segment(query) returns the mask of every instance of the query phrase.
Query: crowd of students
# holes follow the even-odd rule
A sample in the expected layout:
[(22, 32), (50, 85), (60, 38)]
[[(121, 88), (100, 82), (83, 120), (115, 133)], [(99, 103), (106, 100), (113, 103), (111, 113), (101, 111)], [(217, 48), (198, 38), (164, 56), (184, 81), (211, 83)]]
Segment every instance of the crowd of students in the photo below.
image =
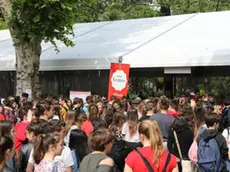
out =
[(109, 102), (106, 98), (95, 95), (86, 97), (86, 102), (79, 98), (75, 98), (73, 102), (63, 96), (56, 97), (51, 95), (45, 95), (38, 100), (28, 100), (28, 94), (24, 93), (21, 98), (17, 97), (9, 97), (3, 101), (0, 110), (0, 172), (34, 172), (106, 172), (175, 172), (179, 171), (188, 172), (199, 171), (203, 172), (206, 171), (223, 172), (228, 171), (229, 165), (229, 149), (230, 144), (229, 129), (230, 114), (229, 105), (226, 100), (225, 105), (215, 105), (212, 96), (208, 96), (200, 98), (193, 94), (174, 99), (169, 99), (164, 96), (145, 99), (136, 98), (129, 100), (125, 98), (119, 99), (114, 96), (112, 96)]

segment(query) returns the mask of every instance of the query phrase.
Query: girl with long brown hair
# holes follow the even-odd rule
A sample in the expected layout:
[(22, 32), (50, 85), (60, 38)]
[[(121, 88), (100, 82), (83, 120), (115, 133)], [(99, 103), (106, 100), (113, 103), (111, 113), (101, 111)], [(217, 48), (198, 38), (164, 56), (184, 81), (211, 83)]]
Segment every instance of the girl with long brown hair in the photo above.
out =
[(56, 171), (54, 170), (61, 172), (66, 170), (64, 169), (65, 168), (61, 169), (58, 167), (62, 167), (62, 165), (54, 163), (54, 157), (60, 155), (61, 155), (62, 151), (64, 147), (64, 143), (62, 138), (57, 134), (42, 134), (37, 137), (34, 147), (33, 157), (35, 162), (35, 168), (34, 172), (51, 172)]
[(123, 137), (126, 142), (138, 143), (141, 141), (139, 140), (138, 127), (137, 128), (139, 120), (138, 117), (138, 113), (137, 109), (134, 108), (130, 110), (127, 113), (127, 119), (122, 128), (122, 133)]
[(135, 150), (130, 153), (125, 160), (126, 163), (125, 166), (124, 172), (144, 172), (149, 171), (149, 168), (152, 168), (153, 171), (158, 172), (177, 172), (177, 166), (176, 157), (172, 155), (166, 150), (165, 149), (163, 145), (163, 141), (162, 137), (160, 133), (160, 130), (156, 121), (144, 120), (139, 125), (138, 129), (140, 136), (140, 140), (143, 145), (143, 148), (139, 148), (138, 150)]

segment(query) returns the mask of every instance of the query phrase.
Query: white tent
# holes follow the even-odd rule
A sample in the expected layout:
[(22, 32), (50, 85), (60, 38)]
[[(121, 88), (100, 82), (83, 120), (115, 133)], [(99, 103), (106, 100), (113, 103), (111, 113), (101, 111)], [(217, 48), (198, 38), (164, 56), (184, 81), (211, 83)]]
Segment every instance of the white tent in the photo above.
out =
[[(78, 24), (74, 25), (75, 35), (73, 39), (75, 47), (65, 47), (63, 43), (58, 42), (60, 53), (56, 53), (54, 47), (50, 44), (43, 44), (42, 48), (41, 63), (40, 70), (44, 71), (59, 70), (80, 70), (109, 69), (111, 62), (117, 62), (119, 56), (123, 56), (124, 63), (129, 63), (133, 67), (141, 68), (148, 67), (175, 67), (208, 66), (226, 66), (230, 65), (230, 22), (228, 22), (230, 15), (230, 11), (225, 12), (203, 13), (165, 17), (107, 22), (102, 22), (82, 24)], [(0, 71), (4, 71), (15, 70), (15, 53), (11, 38), (8, 30), (0, 31)]]

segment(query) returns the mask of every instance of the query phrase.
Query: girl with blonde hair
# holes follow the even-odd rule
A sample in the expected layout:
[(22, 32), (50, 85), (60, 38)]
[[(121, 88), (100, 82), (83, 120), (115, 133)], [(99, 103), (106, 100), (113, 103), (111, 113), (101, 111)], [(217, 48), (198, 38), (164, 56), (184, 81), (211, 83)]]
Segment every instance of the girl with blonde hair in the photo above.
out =
[(177, 172), (177, 164), (176, 157), (168, 152), (163, 146), (163, 139), (160, 133), (160, 130), (156, 121), (144, 120), (139, 124), (138, 129), (140, 136), (140, 140), (143, 145), (143, 147), (135, 150), (130, 153), (125, 160), (125, 167), (124, 172), (144, 172), (148, 171), (161, 172)]

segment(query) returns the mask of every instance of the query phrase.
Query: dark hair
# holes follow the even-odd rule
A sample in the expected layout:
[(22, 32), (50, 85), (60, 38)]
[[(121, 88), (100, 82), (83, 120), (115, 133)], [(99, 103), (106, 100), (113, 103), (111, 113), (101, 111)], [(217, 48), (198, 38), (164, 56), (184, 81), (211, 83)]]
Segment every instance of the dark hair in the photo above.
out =
[(34, 145), (34, 148), (33, 157), (36, 164), (39, 164), (44, 157), (45, 153), (49, 150), (49, 146), (52, 145), (56, 145), (60, 140), (60, 135), (56, 134), (52, 134), (51, 133), (47, 134), (43, 134), (38, 136)]
[(196, 118), (197, 128), (200, 128), (203, 124), (204, 126), (205, 120), (205, 116), (206, 110), (204, 108), (200, 107), (198, 107), (196, 106), (194, 110)]
[(5, 157), (5, 155), (6, 151), (10, 149), (11, 151), (13, 147), (14, 146), (13, 141), (10, 137), (6, 136), (2, 136), (0, 139), (0, 163), (2, 163), (4, 161)]
[(34, 118), (36, 119), (33, 119), (27, 127), (26, 130), (27, 128), (28, 132), (33, 132), (35, 136), (38, 136), (39, 134), (43, 134), (43, 130), (38, 119)]
[(186, 130), (189, 130), (189, 127), (187, 122), (187, 118), (184, 116), (179, 115), (179, 116), (176, 117), (174, 121), (173, 126), (172, 125), (173, 131), (174, 129), (177, 133), (182, 132)]
[(4, 105), (7, 106), (11, 106), (11, 101), (7, 99), (4, 99), (3, 102)]
[(129, 129), (130, 134), (131, 136), (136, 133), (138, 122), (138, 113), (137, 109), (133, 108), (127, 112), (127, 122)]
[(14, 127), (13, 122), (9, 120), (4, 120), (0, 121), (0, 137), (5, 136), (11, 137), (10, 134), (11, 129)]
[(66, 103), (66, 97), (62, 95), (59, 95), (59, 99), (60, 99)]
[(97, 105), (93, 103), (94, 104), (90, 104), (88, 108), (89, 117), (88, 117), (90, 121), (95, 121), (93, 120), (97, 119), (99, 111)]
[(168, 110), (169, 106), (169, 102), (167, 98), (161, 98), (159, 101), (159, 105), (161, 110)]
[(73, 103), (74, 104), (72, 105), (81, 104), (81, 100), (77, 97), (75, 98), (74, 98)]
[(99, 117), (95, 119), (92, 123), (94, 130), (95, 131), (101, 128), (108, 128), (107, 124), (106, 124), (105, 120)]
[(63, 128), (63, 127), (67, 126), (66, 125), (64, 121), (56, 120), (58, 119), (53, 119), (48, 122), (48, 123), (50, 127), (52, 133), (53, 132), (60, 132)]
[(86, 102), (89, 104), (93, 103), (92, 96), (91, 95), (86, 97)]
[(145, 108), (147, 112), (149, 111), (153, 111), (154, 105), (154, 104), (150, 101), (146, 103)]
[(209, 113), (211, 114), (206, 114), (205, 117), (205, 122), (207, 126), (207, 127), (211, 127), (214, 126), (215, 123), (219, 123), (220, 121), (220, 116), (215, 113)]
[(182, 114), (180, 115), (183, 115), (187, 118), (188, 124), (190, 128), (193, 132), (195, 132), (197, 128), (196, 128), (197, 126), (196, 121), (196, 117), (192, 108), (190, 104), (186, 103), (186, 105), (185, 103), (182, 110)]
[(36, 116), (39, 117), (42, 115), (44, 115), (45, 111), (50, 111), (51, 107), (51, 102), (50, 102), (46, 100), (47, 101), (41, 101), (36, 104)]
[(112, 122), (113, 117), (114, 113), (116, 110), (111, 104), (107, 104), (105, 110), (105, 115), (104, 119), (105, 119), (107, 125), (109, 126)]
[(78, 163), (78, 167), (80, 164), (80, 163), (86, 155), (90, 153), (89, 148), (87, 143), (88, 139), (84, 131), (83, 131), (79, 129), (75, 129), (71, 131), (70, 138), (69, 147), (72, 151), (75, 150), (76, 155)]
[(125, 117), (124, 113), (120, 112), (115, 112), (113, 118), (111, 126), (111, 128), (116, 127), (116, 128), (120, 128), (121, 129), (126, 120), (126, 115)]
[(24, 97), (28, 98), (29, 96), (29, 94), (24, 92), (23, 94), (22, 92), (22, 97)]
[(176, 99), (172, 100), (171, 99), (170, 104), (171, 108), (176, 109), (174, 110), (178, 111), (178, 104), (179, 104), (178, 100), (174, 100)]
[(99, 129), (90, 134), (89, 139), (89, 146), (91, 150), (96, 151), (103, 151), (105, 150), (105, 146), (110, 143), (114, 140), (114, 137), (112, 133), (107, 129), (101, 128), (103, 129)]
[(118, 98), (114, 95), (113, 94), (110, 98), (110, 101), (113, 101), (117, 99)]

